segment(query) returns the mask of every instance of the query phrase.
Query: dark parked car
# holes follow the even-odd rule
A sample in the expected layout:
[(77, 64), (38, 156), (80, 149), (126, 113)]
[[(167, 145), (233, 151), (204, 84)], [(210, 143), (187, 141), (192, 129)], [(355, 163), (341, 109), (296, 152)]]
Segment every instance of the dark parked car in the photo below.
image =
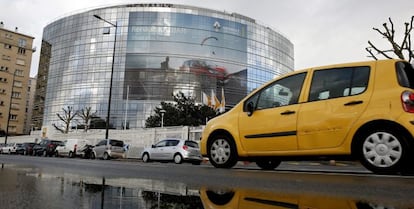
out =
[(52, 156), (55, 154), (55, 150), (58, 145), (62, 145), (63, 143), (62, 141), (45, 139), (40, 142), (40, 143), (35, 145), (33, 148), (33, 155), (38, 156)]
[(25, 143), (19, 144), (16, 149), (16, 154), (27, 155), (33, 155), (33, 147), (37, 144), (35, 143), (31, 143), (27, 142)]

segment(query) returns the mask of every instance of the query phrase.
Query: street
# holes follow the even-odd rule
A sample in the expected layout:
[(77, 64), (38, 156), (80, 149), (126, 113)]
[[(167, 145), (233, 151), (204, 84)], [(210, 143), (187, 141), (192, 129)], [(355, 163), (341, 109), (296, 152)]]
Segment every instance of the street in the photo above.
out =
[[(413, 206), (414, 176), (385, 176), (375, 175), (354, 163), (334, 165), (312, 162), (292, 162), (284, 163), (277, 169), (273, 171), (263, 171), (251, 164), (241, 163), (232, 169), (216, 169), (206, 162), (199, 166), (190, 164), (158, 163), (145, 163), (135, 160), (93, 160), (46, 157), (39, 157), (12, 155), (0, 155), (1, 172), (15, 170), (30, 173), (34, 172), (41, 176), (51, 175), (65, 179), (65, 175), (69, 174), (82, 177), (81, 179), (93, 178), (99, 185), (102, 178), (106, 182), (119, 182), (114, 184), (118, 186), (122, 185), (136, 188), (142, 187), (139, 182), (143, 179), (159, 182), (151, 184), (151, 188), (173, 182), (185, 185), (185, 188), (195, 188), (197, 191), (202, 188), (237, 189), (293, 194), (299, 194), (316, 195), (326, 197), (337, 197), (383, 203), (394, 206)], [(1, 193), (6, 192), (0, 188)], [(125, 184), (126, 178), (129, 183)]]

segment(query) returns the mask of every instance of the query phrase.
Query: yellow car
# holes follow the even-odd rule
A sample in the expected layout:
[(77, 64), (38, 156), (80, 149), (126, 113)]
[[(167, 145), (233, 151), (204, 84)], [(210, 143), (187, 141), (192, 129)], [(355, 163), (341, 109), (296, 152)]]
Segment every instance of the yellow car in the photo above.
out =
[(226, 190), (218, 190), (218, 191), (202, 188), (200, 191), (200, 198), (205, 209), (252, 209), (256, 208), (267, 209), (310, 209), (308, 208), (317, 209), (363, 209), (386, 208), (390, 208), (385, 205), (363, 201), (349, 199), (344, 197), (332, 197), (309, 194), (280, 193), (264, 191), (256, 191), (248, 189)]
[(414, 143), (414, 70), (412, 65), (405, 61), (393, 59), (342, 64), (312, 68), (294, 72), (280, 77), (255, 90), (229, 111), (224, 114), (209, 121), (203, 132), (201, 142), (201, 154), (209, 159), (212, 165), (219, 168), (231, 168), (240, 160), (247, 160), (255, 162), (260, 167), (264, 169), (274, 169), (284, 160), (332, 159), (351, 160), (358, 160), (368, 169), (375, 173), (386, 174), (402, 172), (413, 169)]

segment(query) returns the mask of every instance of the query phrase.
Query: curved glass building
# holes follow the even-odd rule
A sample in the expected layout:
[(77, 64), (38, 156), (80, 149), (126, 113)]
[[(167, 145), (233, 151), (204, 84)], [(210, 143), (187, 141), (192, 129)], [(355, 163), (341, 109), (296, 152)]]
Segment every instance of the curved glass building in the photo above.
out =
[(44, 104), (43, 125), (46, 126), (61, 122), (56, 115), (70, 105), (76, 110), (88, 107), (105, 121), (108, 108), (108, 100), (111, 92), (110, 123), (112, 127), (120, 129), (126, 124), (129, 128), (142, 127), (160, 101), (172, 101), (172, 95), (181, 91), (188, 96), (195, 97), (197, 102), (202, 102), (203, 94), (209, 95), (216, 94), (219, 101), (224, 90), (226, 105), (232, 107), (252, 90), (273, 78), (294, 70), (293, 45), (286, 37), (264, 25), (259, 24), (253, 19), (237, 14), (189, 6), (172, 4), (127, 4), (94, 9), (64, 17), (51, 23), (44, 28), (41, 61), (42, 69), (48, 72), (43, 78), (47, 81)]

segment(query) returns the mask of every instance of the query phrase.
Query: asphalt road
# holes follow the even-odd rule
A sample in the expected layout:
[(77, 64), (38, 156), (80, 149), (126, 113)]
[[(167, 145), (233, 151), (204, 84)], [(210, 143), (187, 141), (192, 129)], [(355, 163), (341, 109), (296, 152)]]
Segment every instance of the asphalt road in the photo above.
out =
[(395, 206), (401, 204), (414, 206), (414, 176), (396, 176), (374, 175), (360, 166), (356, 163), (349, 163), (337, 162), (336, 166), (325, 162), (294, 162), (284, 163), (277, 169), (273, 171), (264, 171), (251, 164), (241, 162), (233, 169), (216, 169), (206, 162), (199, 166), (185, 163), (179, 165), (172, 163), (145, 163), (134, 160), (92, 160), (44, 157), (40, 157), (9, 155), (0, 155), (0, 165), (4, 168), (10, 166), (27, 166), (50, 172), (61, 173), (74, 173), (78, 175), (91, 176), (110, 178), (150, 179), (164, 181), (181, 182), (193, 187), (226, 188), (239, 188), (266, 191), (290, 193), (302, 193), (359, 199), (384, 202)]

